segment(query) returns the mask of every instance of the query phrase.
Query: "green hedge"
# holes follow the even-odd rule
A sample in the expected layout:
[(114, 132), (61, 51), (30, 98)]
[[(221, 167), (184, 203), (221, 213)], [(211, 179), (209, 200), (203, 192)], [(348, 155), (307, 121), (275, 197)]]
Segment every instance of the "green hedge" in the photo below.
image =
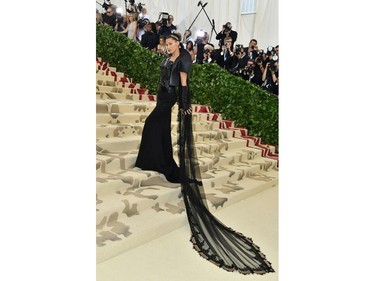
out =
[[(191, 71), (189, 83), (193, 102), (200, 104), (210, 105), (214, 112), (220, 112), (225, 120), (233, 120), (236, 126), (243, 126), (249, 130), (249, 135), (261, 137), (263, 143), (278, 145), (278, 98), (255, 85), (231, 74), (214, 63), (212, 64), (194, 64)], [(117, 71), (125, 73), (146, 88), (153, 94), (157, 94), (157, 83), (159, 76), (159, 68), (162, 58), (140, 46), (139, 44), (130, 40), (122, 34), (114, 32), (112, 28), (101, 25), (97, 25), (96, 40), (96, 55), (117, 69)]]

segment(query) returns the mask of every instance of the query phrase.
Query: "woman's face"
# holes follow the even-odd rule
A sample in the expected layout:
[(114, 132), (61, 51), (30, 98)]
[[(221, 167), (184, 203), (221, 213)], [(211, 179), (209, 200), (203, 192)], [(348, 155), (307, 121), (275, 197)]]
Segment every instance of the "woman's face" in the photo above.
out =
[(129, 20), (131, 23), (134, 19), (132, 15), (129, 16)]
[(179, 48), (179, 42), (175, 40), (172, 38), (168, 38), (166, 41), (167, 49), (168, 53), (172, 54), (176, 52)]

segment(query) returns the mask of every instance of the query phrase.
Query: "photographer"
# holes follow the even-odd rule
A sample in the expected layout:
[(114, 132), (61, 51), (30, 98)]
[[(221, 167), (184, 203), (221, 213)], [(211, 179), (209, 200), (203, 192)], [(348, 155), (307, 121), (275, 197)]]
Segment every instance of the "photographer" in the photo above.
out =
[(236, 45), (235, 51), (235, 55), (233, 58), (232, 64), (230, 68), (230, 72), (235, 75), (240, 76), (242, 75), (242, 72), (245, 68), (249, 59), (243, 47), (243, 45), (239, 44), (240, 45)]
[(172, 22), (173, 22), (174, 19), (173, 16), (166, 13), (161, 13), (161, 26), (159, 30), (159, 35), (165, 37), (173, 33), (173, 31), (176, 31), (176, 26), (174, 26)]
[(110, 26), (114, 29), (115, 28), (117, 19), (115, 11), (113, 6), (111, 6), (107, 8), (106, 13), (105, 12), (102, 16), (102, 20), (105, 25), (109, 25)]
[[(127, 8), (126, 9), (127, 12), (131, 14), (138, 14), (138, 8), (136, 4), (135, 5), (135, 0), (129, 0), (129, 4)], [(125, 2), (127, 2), (126, 0)]]
[(213, 56), (214, 46), (211, 44), (208, 44), (204, 45), (203, 64), (204, 63), (211, 63), (215, 61)]
[[(255, 76), (254, 71), (255, 65), (256, 65), (254, 60), (253, 59), (249, 59), (246, 65), (241, 74), (242, 78), (245, 80), (252, 82)], [(260, 78), (261, 80), (261, 77)]]
[(262, 57), (260, 55), (254, 60), (250, 60), (253, 61), (254, 61), (254, 69), (253, 67), (254, 72), (254, 76), (251, 80), (251, 82), (259, 86), (261, 86), (263, 82), (262, 79), (264, 69)]
[(251, 39), (249, 43), (248, 48), (247, 47), (246, 52), (250, 59), (254, 59), (255, 60), (258, 55), (258, 50), (259, 52), (256, 39)]
[(177, 28), (174, 24), (173, 26), (174, 17), (171, 15), (169, 15), (167, 25), (171, 31), (171, 34), (174, 29), (176, 32)]
[(224, 45), (225, 43), (226, 38), (230, 37), (232, 41), (232, 46), (233, 46), (237, 38), (237, 32), (232, 30), (232, 24), (229, 22), (227, 22), (223, 27), (221, 31), (217, 34), (216, 39), (219, 40), (219, 45), (220, 47)]
[(278, 75), (279, 77), (278, 70), (278, 57), (276, 56), (275, 55), (271, 61), (266, 63), (262, 77), (262, 79), (263, 83), (261, 87), (265, 90), (278, 96), (278, 86), (279, 82)]
[(153, 29), (156, 30), (156, 27), (153, 28), (154, 23), (148, 23), (146, 26), (146, 31), (142, 36), (141, 41), (141, 45), (146, 48), (152, 51), (154, 51), (156, 52), (158, 44), (159, 44), (159, 37), (153, 30)]
[(225, 43), (222, 47), (221, 45), (221, 51), (218, 57), (217, 64), (218, 62), (218, 65), (228, 70), (232, 67), (233, 60), (234, 56), (235, 55), (233, 51), (232, 41), (233, 40), (229, 37), (225, 39)]

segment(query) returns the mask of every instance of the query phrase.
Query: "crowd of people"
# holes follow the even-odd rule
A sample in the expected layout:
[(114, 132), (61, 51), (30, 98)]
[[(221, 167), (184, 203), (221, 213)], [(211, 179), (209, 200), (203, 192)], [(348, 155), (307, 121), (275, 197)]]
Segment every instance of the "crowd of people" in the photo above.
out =
[[(240, 44), (236, 44), (238, 33), (232, 29), (232, 25), (229, 21), (222, 26), (222, 30), (217, 34), (215, 39), (218, 40), (218, 49), (210, 42), (208, 33), (199, 30), (195, 39), (190, 30), (186, 30), (182, 37), (182, 42), (185, 48), (189, 53), (193, 63), (203, 64), (206, 63), (215, 63), (231, 73), (259, 86), (265, 90), (277, 96), (278, 96), (279, 74), (279, 46), (269, 46), (266, 50), (258, 48), (257, 39), (251, 39), (247, 46)], [(123, 34), (138, 43), (145, 48), (162, 56), (169, 56), (166, 47), (165, 39), (169, 35), (177, 32), (177, 26), (173, 25), (174, 18), (171, 14), (160, 13), (158, 21), (152, 22), (146, 8), (140, 4), (136, 5), (134, 1), (129, 1), (125, 15), (117, 14), (115, 5), (107, 5), (104, 13), (96, 12), (96, 20), (97, 24), (102, 24), (111, 26), (115, 31)]]

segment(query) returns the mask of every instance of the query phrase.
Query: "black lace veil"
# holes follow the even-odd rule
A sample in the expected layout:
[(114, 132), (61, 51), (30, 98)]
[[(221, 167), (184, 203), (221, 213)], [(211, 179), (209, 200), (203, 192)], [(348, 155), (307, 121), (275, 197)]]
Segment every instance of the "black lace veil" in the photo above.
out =
[(253, 242), (242, 234), (227, 227), (211, 214), (207, 206), (197, 158), (194, 145), (192, 125), (192, 116), (184, 114), (182, 110), (179, 110), (178, 118), (179, 126), (179, 137), (178, 141), (182, 191), (184, 201), (187, 215), (191, 230), (191, 241), (194, 247), (201, 256), (218, 266), (228, 271), (238, 270), (241, 274), (264, 274), (268, 272), (274, 272), (270, 262), (267, 261), (265, 256)]

